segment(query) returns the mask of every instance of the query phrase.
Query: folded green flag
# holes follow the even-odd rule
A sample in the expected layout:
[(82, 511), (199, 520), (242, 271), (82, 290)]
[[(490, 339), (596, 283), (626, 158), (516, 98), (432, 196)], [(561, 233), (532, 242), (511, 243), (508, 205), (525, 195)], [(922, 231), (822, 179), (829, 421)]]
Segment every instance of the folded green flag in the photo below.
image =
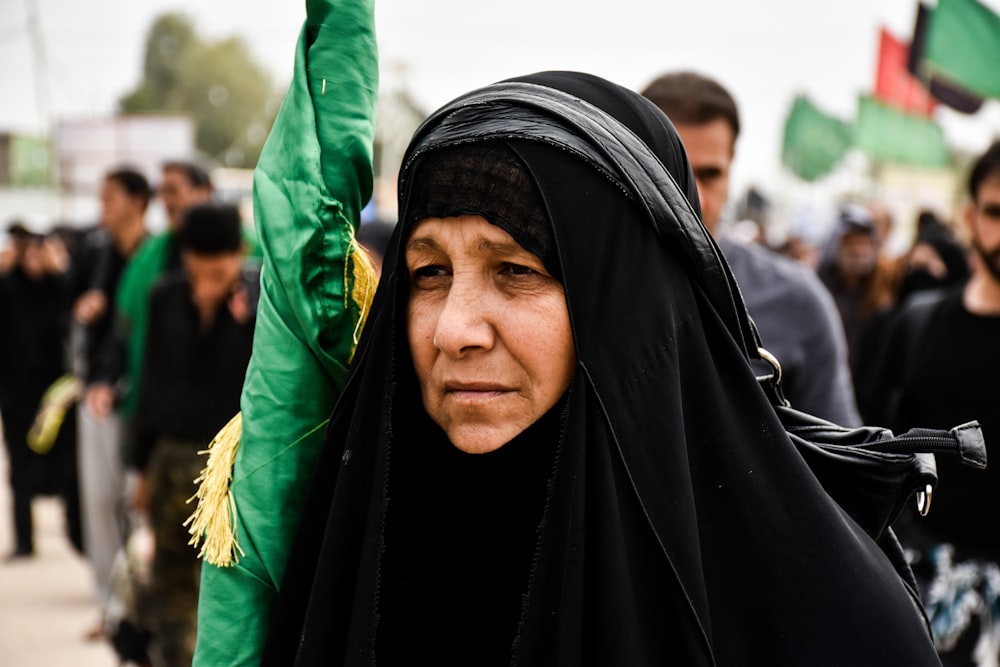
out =
[(927, 27), (924, 63), (929, 72), (942, 75), (951, 81), (971, 91), (987, 97), (1000, 98), (1000, 15), (976, 0), (940, 0), (933, 10)]
[(880, 161), (928, 167), (943, 167), (949, 164), (951, 156), (940, 126), (931, 119), (902, 112), (879, 102), (870, 96), (860, 96), (855, 138), (855, 144), (872, 158)]
[[(378, 87), (377, 54), (372, 0), (308, 0), (306, 22), (299, 39), (292, 82), (259, 161), (254, 178), (255, 221), (263, 254), (262, 287), (252, 353), (242, 397), (242, 428), (228, 500), (212, 510), (233, 519), (235, 561), (215, 557), (202, 568), (196, 665), (257, 665), (269, 623), (270, 608), (280, 584), (312, 468), (322, 442), (326, 422), (345, 379), (369, 286), (353, 238), (362, 207), (371, 195), (375, 104)], [(215, 457), (226, 475), (226, 446)]]
[(826, 114), (813, 105), (806, 97), (801, 95), (796, 97), (785, 123), (782, 150), (782, 164), (799, 177), (807, 181), (813, 181), (829, 173), (843, 157), (851, 145), (853, 129), (849, 123)]

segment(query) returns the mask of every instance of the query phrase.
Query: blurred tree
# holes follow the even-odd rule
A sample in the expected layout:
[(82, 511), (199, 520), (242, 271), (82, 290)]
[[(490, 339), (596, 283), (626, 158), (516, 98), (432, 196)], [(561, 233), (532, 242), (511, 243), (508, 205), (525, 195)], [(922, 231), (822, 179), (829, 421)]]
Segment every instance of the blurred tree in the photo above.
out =
[(142, 80), (134, 90), (120, 99), (119, 106), (123, 113), (159, 112), (184, 112), (192, 115), (196, 129), (196, 144), (199, 150), (225, 166), (251, 168), (255, 165), (277, 110), (279, 100), (270, 75), (257, 63), (242, 38), (233, 37), (217, 41), (207, 41), (198, 36), (190, 19), (182, 14), (169, 13), (161, 16), (154, 22), (147, 36)]

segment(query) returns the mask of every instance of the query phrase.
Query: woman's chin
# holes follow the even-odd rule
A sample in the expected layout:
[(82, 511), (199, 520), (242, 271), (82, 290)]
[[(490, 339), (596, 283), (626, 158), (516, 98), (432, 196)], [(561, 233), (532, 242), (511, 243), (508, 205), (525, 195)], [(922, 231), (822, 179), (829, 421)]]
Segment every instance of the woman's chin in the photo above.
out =
[(469, 426), (465, 425), (444, 429), (452, 445), (463, 452), (470, 454), (486, 454), (498, 450), (516, 437), (523, 429), (517, 428), (510, 425), (497, 426), (477, 424)]

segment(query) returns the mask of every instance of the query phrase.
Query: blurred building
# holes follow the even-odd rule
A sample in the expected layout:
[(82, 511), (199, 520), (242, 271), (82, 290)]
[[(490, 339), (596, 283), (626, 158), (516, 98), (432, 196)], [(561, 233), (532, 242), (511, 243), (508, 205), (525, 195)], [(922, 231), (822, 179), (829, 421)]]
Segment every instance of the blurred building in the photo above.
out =
[[(197, 158), (194, 141), (195, 131), (192, 119), (185, 115), (162, 115), (148, 114), (58, 120), (54, 126), (51, 141), (36, 137), (0, 132), (0, 226), (17, 218), (37, 231), (45, 231), (56, 224), (81, 226), (95, 223), (99, 212), (99, 190), (105, 173), (111, 169), (126, 165), (139, 169), (154, 183), (158, 182), (162, 163), (168, 160)], [(147, 221), (153, 230), (165, 227), (165, 216), (154, 199)]]
[[(15, 219), (38, 231), (43, 230), (51, 220), (57, 207), (53, 184), (53, 163), (51, 155), (51, 145), (45, 139), (34, 136), (11, 133), (0, 133), (0, 231)], [(6, 242), (0, 239), (0, 247)]]
[[(167, 160), (196, 159), (194, 121), (187, 115), (144, 114), (73, 120), (61, 120), (56, 123), (53, 134), (60, 216), (62, 220), (90, 222), (96, 219), (98, 207), (97, 197), (105, 172), (116, 167), (127, 165), (142, 171), (153, 184), (158, 183), (162, 163)], [(154, 202), (147, 223), (154, 231), (165, 226), (165, 217)]]
[(0, 187), (32, 188), (49, 186), (52, 182), (52, 164), (49, 142), (43, 138), (9, 133), (0, 133)]

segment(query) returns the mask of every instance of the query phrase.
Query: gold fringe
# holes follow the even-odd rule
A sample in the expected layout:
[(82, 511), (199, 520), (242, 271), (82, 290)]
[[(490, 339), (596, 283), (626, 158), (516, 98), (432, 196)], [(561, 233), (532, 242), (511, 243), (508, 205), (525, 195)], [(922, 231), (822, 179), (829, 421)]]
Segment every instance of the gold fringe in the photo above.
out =
[(358, 317), (353, 334), (353, 341), (355, 347), (359, 341), (360, 334), (369, 313), (377, 286), (378, 278), (374, 263), (365, 249), (357, 242), (356, 238), (352, 235), (347, 261), (345, 265), (345, 290), (349, 285), (351, 297), (358, 309)]
[(237, 413), (226, 426), (222, 428), (209, 445), (208, 449), (199, 453), (208, 455), (206, 466), (195, 482), (198, 486), (197, 492), (187, 502), (197, 499), (197, 505), (193, 513), (184, 523), (192, 537), (188, 544), (197, 548), (201, 545), (198, 556), (211, 564), (220, 567), (229, 567), (235, 564), (244, 553), (239, 544), (236, 535), (236, 505), (231, 491), (232, 471), (242, 432), (242, 413)]

